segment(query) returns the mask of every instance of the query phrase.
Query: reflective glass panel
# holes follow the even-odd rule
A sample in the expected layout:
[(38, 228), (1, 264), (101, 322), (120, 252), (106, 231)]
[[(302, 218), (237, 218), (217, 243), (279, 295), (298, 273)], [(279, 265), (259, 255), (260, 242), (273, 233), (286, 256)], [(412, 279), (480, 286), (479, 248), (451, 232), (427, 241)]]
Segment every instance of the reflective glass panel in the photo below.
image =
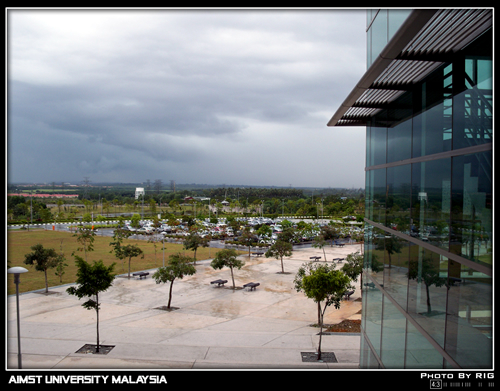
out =
[(452, 109), (451, 70), (451, 64), (433, 73), (422, 85), (420, 93), (420, 104), (415, 103), (417, 110), (420, 114), (416, 115), (413, 120), (413, 133), (412, 158), (434, 154), (451, 150)]
[(407, 336), (406, 355), (405, 368), (410, 369), (435, 369), (443, 367), (443, 358), (441, 355), (423, 335), (408, 321), (407, 330)]
[(374, 61), (387, 44), (388, 30), (388, 10), (380, 10), (373, 21), (370, 29), (371, 31), (371, 56), (372, 62)]
[(384, 224), (385, 223), (386, 203), (386, 169), (380, 169), (376, 170), (370, 170), (366, 172), (365, 212), (365, 217), (370, 220)]
[(452, 157), (453, 170), (452, 187), (452, 214), (450, 242), (450, 251), (463, 257), (484, 265), (492, 266), (492, 173), (492, 153), (490, 151), (481, 153)]
[[(367, 243), (365, 245), (365, 255), (364, 260), (365, 264), (365, 268), (367, 272), (373, 280), (380, 284), (383, 284), (383, 277), (385, 257), (385, 235), (387, 235), (383, 230), (373, 227), (369, 234)], [(373, 283), (368, 282), (364, 285), (373, 288)]]
[(411, 164), (412, 166), (412, 236), (420, 238), (421, 240), (429, 242), (435, 246), (448, 250), (449, 246), (449, 230), (451, 199), (451, 158)]
[(385, 368), (390, 369), (400, 369), (404, 368), (405, 347), (406, 327), (406, 319), (399, 310), (395, 308), (391, 301), (386, 298), (384, 300), (384, 309), (382, 325), (382, 349), (381, 359)]
[(444, 346), (444, 338), (446, 314), (447, 284), (448, 263), (447, 259), (435, 253), (429, 251), (420, 246), (412, 246), (410, 253), (410, 259), (408, 273), (409, 280), (408, 299), (408, 313), (439, 345)]
[(492, 368), (492, 278), (475, 270), (456, 263), (450, 262), (450, 275), (457, 276), (450, 279), (449, 285), (448, 314), (446, 326), (446, 338), (445, 349), (462, 368)]
[(387, 133), (387, 162), (395, 162), (397, 161), (411, 158), (412, 120), (410, 119), (399, 124), (393, 127), (388, 128)]
[(390, 9), (389, 14), (388, 39), (390, 40), (397, 31), (401, 26), (409, 15), (413, 10), (411, 9)]
[(403, 165), (387, 168), (386, 207), (386, 220), (385, 225), (393, 229), (404, 232), (408, 232), (410, 229), (410, 211), (411, 189), (411, 165)]
[(366, 145), (370, 148), (369, 155), (369, 161), (367, 161), (367, 166), (377, 165), (386, 163), (387, 136), (387, 128), (385, 127), (372, 126), (370, 129), (370, 136), (369, 145)]
[(382, 309), (382, 294), (377, 288), (365, 288), (363, 293), (365, 293), (362, 313), (363, 319), (364, 330), (367, 337), (370, 341), (376, 353), (380, 356), (381, 325)]
[[(410, 242), (402, 239), (394, 235), (390, 235), (390, 238), (385, 238), (385, 246), (390, 248), (391, 254), (390, 267), (388, 264), (384, 269), (384, 277), (383, 281), (384, 285), (384, 289), (405, 311), (407, 304), (408, 276), (408, 266), (409, 260)], [(386, 250), (388, 256), (388, 251)]]
[(465, 61), (465, 67), (464, 82), (466, 90), (461, 93), (456, 95), (453, 100), (454, 113), (453, 120), (453, 148), (456, 149), (468, 147), (486, 143), (491, 143), (493, 130), (492, 123), (493, 116), (492, 101), (493, 90), (492, 89), (492, 62), (490, 59), (478, 58), (467, 58)]

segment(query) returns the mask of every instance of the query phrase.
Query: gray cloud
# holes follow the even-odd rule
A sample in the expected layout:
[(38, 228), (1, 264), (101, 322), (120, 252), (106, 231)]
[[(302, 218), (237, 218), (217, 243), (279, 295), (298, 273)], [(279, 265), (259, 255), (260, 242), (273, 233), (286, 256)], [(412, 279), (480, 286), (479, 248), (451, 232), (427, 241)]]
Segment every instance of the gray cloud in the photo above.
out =
[(80, 181), (87, 175), (94, 182), (115, 180), (133, 182), (156, 178), (166, 181), (262, 185), (327, 186), (364, 186), (364, 128), (326, 128), (326, 123), (365, 70), (365, 11), (323, 10), (306, 11), (164, 10), (81, 11), (9, 10), (8, 107), (8, 182)]

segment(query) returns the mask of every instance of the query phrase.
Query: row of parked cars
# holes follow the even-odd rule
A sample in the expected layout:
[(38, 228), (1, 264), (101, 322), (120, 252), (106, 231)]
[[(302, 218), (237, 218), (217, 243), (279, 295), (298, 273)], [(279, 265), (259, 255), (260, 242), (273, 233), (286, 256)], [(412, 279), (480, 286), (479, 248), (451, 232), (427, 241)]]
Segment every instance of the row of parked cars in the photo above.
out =
[[(251, 232), (256, 233), (255, 238), (256, 242), (270, 244), (274, 243), (277, 239), (278, 235), (282, 230), (281, 219), (274, 220), (269, 218), (257, 217), (259, 218), (239, 218), (241, 225), (249, 228)], [(226, 220), (222, 218), (215, 224), (208, 221), (200, 221), (199, 224), (205, 228), (197, 232), (202, 237), (210, 236), (215, 239), (231, 239), (236, 240), (242, 231), (233, 232), (233, 228), (227, 225)], [(124, 228), (134, 233), (150, 235), (155, 234), (160, 234), (165, 235), (170, 234), (174, 234), (178, 236), (183, 236), (188, 234), (189, 230), (187, 226), (182, 224), (172, 227), (164, 222), (161, 226), (155, 229), (151, 221), (145, 221), (141, 228), (135, 229), (127, 222)], [(301, 236), (297, 238), (298, 242), (312, 241), (320, 232), (319, 224), (315, 224), (311, 229), (301, 232)], [(268, 225), (273, 232), (268, 235), (257, 235), (255, 227), (263, 224)], [(341, 237), (349, 236), (353, 234), (362, 232), (363, 230), (356, 227), (350, 227), (347, 232), (341, 232)]]

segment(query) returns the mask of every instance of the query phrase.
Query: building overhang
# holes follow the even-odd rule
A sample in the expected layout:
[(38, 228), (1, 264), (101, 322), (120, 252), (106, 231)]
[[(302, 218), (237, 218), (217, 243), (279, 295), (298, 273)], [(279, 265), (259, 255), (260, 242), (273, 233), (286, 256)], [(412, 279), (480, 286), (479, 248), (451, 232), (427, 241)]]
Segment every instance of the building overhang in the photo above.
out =
[(450, 61), (454, 54), (462, 49), (478, 37), (492, 26), (492, 9), (416, 9), (411, 13), (386, 46), (359, 81), (327, 124), (329, 126), (366, 126), (370, 118), (386, 107), (401, 95), (441, 65)]

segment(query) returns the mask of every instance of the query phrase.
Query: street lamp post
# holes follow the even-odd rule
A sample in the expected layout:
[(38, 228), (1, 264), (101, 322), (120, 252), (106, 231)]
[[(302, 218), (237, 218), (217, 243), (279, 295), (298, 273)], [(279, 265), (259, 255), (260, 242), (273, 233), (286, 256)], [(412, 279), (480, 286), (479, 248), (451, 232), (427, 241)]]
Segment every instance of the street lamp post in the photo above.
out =
[(21, 349), (20, 336), (20, 322), (19, 299), (19, 288), (18, 288), (20, 280), (20, 274), (28, 272), (28, 270), (22, 267), (13, 267), (6, 270), (10, 274), (14, 274), (14, 282), (16, 286), (16, 295), (17, 317), (17, 328), (18, 350), (18, 369), (22, 369)]

